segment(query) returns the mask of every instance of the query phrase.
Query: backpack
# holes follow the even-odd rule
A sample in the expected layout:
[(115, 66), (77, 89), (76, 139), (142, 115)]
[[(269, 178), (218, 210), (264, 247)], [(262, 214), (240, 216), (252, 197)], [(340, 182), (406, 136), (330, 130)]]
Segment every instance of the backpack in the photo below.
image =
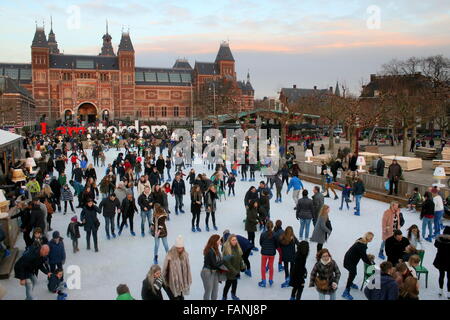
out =
[(54, 209), (52, 204), (47, 200), (49, 199), (46, 199), (44, 203), (47, 209), (47, 213), (49, 214), (53, 214), (54, 213)]

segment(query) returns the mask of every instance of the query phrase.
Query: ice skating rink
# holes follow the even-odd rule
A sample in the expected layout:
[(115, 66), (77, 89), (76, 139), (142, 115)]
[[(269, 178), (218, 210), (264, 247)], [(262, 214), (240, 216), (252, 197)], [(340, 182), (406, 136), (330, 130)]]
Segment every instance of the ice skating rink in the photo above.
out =
[[(67, 291), (69, 300), (108, 300), (116, 298), (116, 288), (119, 283), (127, 284), (134, 298), (140, 300), (142, 282), (153, 262), (154, 250), (154, 238), (147, 232), (144, 238), (140, 234), (140, 214), (134, 216), (134, 225), (135, 237), (131, 236), (129, 229), (124, 229), (122, 236), (107, 241), (104, 220), (100, 217), (101, 224), (98, 232), (99, 242), (99, 252), (87, 251), (84, 228), (80, 228), (81, 236), (79, 240), (80, 253), (72, 254), (71, 240), (66, 237), (67, 227), (72, 216), (56, 212), (53, 216), (52, 225), (53, 230), (59, 230), (64, 239), (67, 257), (64, 269), (72, 265), (79, 266), (81, 273), (81, 288)], [(388, 208), (388, 204), (369, 199), (363, 198), (361, 204), (361, 217), (353, 216), (353, 202), (349, 210), (339, 211), (340, 201), (325, 197), (325, 203), (331, 207), (330, 215), (333, 231), (324, 247), (329, 249), (332, 256), (337, 262), (342, 274), (336, 296), (340, 300), (349, 273), (343, 267), (344, 254), (353, 243), (367, 231), (372, 231), (375, 235), (373, 242), (369, 244), (368, 252), (377, 257), (381, 241), (381, 220), (383, 212)], [(204, 290), (200, 275), (203, 264), (203, 249), (208, 239), (215, 231), (205, 232), (205, 215), (202, 211), (200, 223), (201, 233), (192, 233), (191, 228), (190, 197), (188, 191), (184, 198), (185, 214), (174, 215), (175, 199), (169, 195), (169, 207), (172, 212), (171, 220), (167, 222), (169, 248), (173, 245), (176, 237), (181, 234), (185, 239), (185, 248), (189, 254), (193, 281), (190, 293), (185, 299), (201, 300)], [(289, 300), (292, 288), (281, 288), (281, 284), (284, 280), (284, 272), (278, 272), (278, 253), (275, 259), (274, 283), (272, 287), (260, 288), (257, 283), (261, 280), (260, 267), (260, 252), (255, 252), (250, 258), (252, 275), (251, 279), (243, 273), (238, 283), (237, 296), (244, 300)], [(245, 216), (243, 200), (246, 191), (261, 180), (266, 180), (256, 171), (256, 182), (242, 182), (238, 176), (236, 186), (236, 195), (218, 202), (216, 217), (220, 236), (225, 229), (246, 237), (243, 220)], [(420, 278), (420, 299), (425, 300), (447, 299), (438, 297), (438, 272), (432, 264), (436, 251), (433, 244), (422, 240), (425, 256), (423, 264), (429, 271), (428, 288), (425, 288), (425, 275)], [(275, 197), (271, 201), (271, 218), (274, 221), (281, 218), (284, 227), (292, 226), (298, 238), (299, 224), (293, 209), (292, 191), (286, 196), (286, 184), (282, 190), (283, 199), (282, 203), (274, 203)], [(20, 300), (25, 298), (25, 289), (13, 275), (7, 280), (0, 280), (1, 284), (8, 290), (4, 300)], [(34, 295), (39, 300), (56, 299), (56, 294), (48, 293), (46, 276), (40, 272)], [(420, 226), (419, 213), (411, 213), (402, 208), (405, 224), (402, 230), (405, 236), (407, 228), (413, 224)], [(309, 300), (318, 300), (318, 294), (314, 288), (305, 287), (302, 299)], [(308, 273), (315, 263), (316, 244), (312, 242), (307, 264)], [(210, 176), (214, 172), (197, 163), (194, 167), (197, 174), (205, 172)], [(118, 153), (114, 148), (107, 152), (106, 164), (113, 162)], [(363, 264), (361, 260), (355, 282), (360, 287), (363, 277)], [(350, 292), (356, 300), (366, 300), (364, 294), (357, 289)], [(159, 263), (162, 267), (165, 255), (164, 248), (161, 243), (159, 250)], [(106, 167), (96, 167), (98, 182), (105, 174)], [(25, 246), (21, 233), (16, 244), (22, 252)], [(311, 196), (314, 184), (303, 181)], [(69, 179), (71, 175), (71, 164), (65, 169)], [(221, 297), (224, 283), (219, 286), (219, 298)], [(256, 233), (256, 241), (258, 248), (260, 231)], [(86, 150), (91, 163), (91, 150)], [(79, 218), (82, 209), (75, 209)], [(377, 265), (382, 261), (376, 257)], [(74, 204), (78, 205), (78, 200), (74, 199)], [(309, 275), (305, 286), (309, 284)], [(313, 228), (311, 223), (310, 236)]]

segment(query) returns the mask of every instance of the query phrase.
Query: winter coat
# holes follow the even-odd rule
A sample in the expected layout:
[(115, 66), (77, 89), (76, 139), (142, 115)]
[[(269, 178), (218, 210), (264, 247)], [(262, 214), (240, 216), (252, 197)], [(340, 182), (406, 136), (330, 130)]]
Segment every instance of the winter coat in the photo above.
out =
[(167, 212), (169, 212), (168, 208), (168, 204), (167, 195), (161, 188), (159, 192), (155, 192), (151, 194), (152, 196), (152, 201), (154, 206), (157, 203), (161, 205), (166, 211)]
[(397, 218), (397, 221), (398, 229), (400, 229), (400, 209), (399, 209), (395, 212), (393, 212), (390, 207), (389, 209), (384, 212), (382, 220), (382, 240), (384, 241), (393, 235), (394, 229), (394, 217), (396, 214)]
[(276, 255), (276, 249), (278, 246), (278, 240), (273, 232), (272, 231), (272, 236), (270, 236), (269, 231), (264, 231), (260, 236), (259, 245), (260, 243), (261, 249), (261, 255), (272, 256)]
[(59, 278), (53, 273), (48, 280), (48, 282), (47, 287), (50, 292), (57, 293), (57, 290), (61, 283), (64, 282), (63, 278)]
[(236, 280), (238, 275), (240, 275), (241, 270), (245, 268), (243, 262), (242, 255), (239, 251), (238, 246), (231, 246), (231, 251), (232, 251), (231, 255), (227, 257), (227, 258), (224, 262), (225, 267), (229, 270), (226, 274), (227, 280)]
[(433, 264), (437, 269), (443, 271), (450, 272), (450, 235), (445, 235), (443, 234), (438, 236), (437, 235), (434, 245), (437, 249), (436, 255)]
[(216, 201), (218, 198), (217, 194), (216, 192), (208, 191), (205, 195), (205, 209), (209, 212), (216, 212)]
[(79, 227), (82, 226), (83, 226), (83, 224), (79, 222), (73, 222), (69, 223), (67, 231), (67, 238), (68, 236), (71, 240), (75, 240), (80, 238), (80, 234)]
[[(191, 194), (191, 213), (194, 213), (198, 214), (201, 212), (202, 200), (202, 196), (201, 192), (197, 194)], [(200, 204), (197, 204), (196, 201), (200, 202)]]
[(249, 203), (253, 200), (257, 200), (258, 198), (258, 194), (257, 192), (253, 192), (249, 190), (248, 190), (244, 198), (244, 204), (245, 206), (249, 206)]
[(87, 169), (85, 172), (85, 176), (86, 180), (90, 178), (91, 176), (95, 181), (97, 178), (96, 172), (94, 168), (90, 168), (92, 169)]
[(37, 227), (41, 228), (45, 233), (46, 227), (46, 217), (40, 205), (34, 205), (34, 203), (31, 210), (30, 219), (30, 228), (33, 229)]
[(73, 201), (73, 194), (70, 188), (64, 189), (66, 188), (62, 188), (61, 191), (61, 200), (64, 201)]
[(401, 241), (396, 240), (394, 236), (392, 236), (385, 240), (385, 247), (387, 258), (387, 260), (391, 262), (395, 266), (399, 261), (402, 257), (407, 246), (410, 244), (408, 239), (406, 237), (402, 237)]
[(327, 227), (326, 222), (324, 217), (323, 216), (318, 218), (310, 241), (315, 242), (322, 244), (326, 242), (327, 237), (331, 234), (331, 230)]
[(427, 199), (422, 203), (421, 210), (420, 219), (421, 219), (425, 218), (423, 217), (434, 218), (435, 209), (435, 205), (433, 200), (429, 199)]
[(363, 195), (365, 191), (365, 187), (363, 182), (362, 181), (358, 181), (353, 184), (353, 193), (355, 196), (358, 195)]
[[(387, 274), (381, 273), (380, 278), (380, 289), (370, 289), (366, 286), (364, 290), (365, 297), (369, 300), (397, 300), (399, 295), (399, 290), (398, 285), (394, 278)], [(375, 281), (373, 279), (373, 284)]]
[(258, 221), (258, 209), (254, 207), (247, 209), (246, 215), (245, 226), (245, 231), (250, 232), (256, 232), (257, 230), (256, 225), (257, 227)]
[(163, 173), (164, 171), (165, 166), (165, 162), (164, 159), (158, 159), (156, 162), (156, 167), (159, 173)]
[(20, 209), (18, 213), (10, 217), (13, 219), (20, 217), (21, 225), (20, 224), (20, 229), (25, 229), (29, 231), (31, 231), (30, 223), (31, 211), (30, 209), (26, 208), (24, 209)]
[(377, 176), (384, 176), (385, 163), (384, 160), (380, 159), (379, 159), (377, 163), (376, 172)]
[(319, 293), (326, 294), (330, 294), (336, 291), (331, 286), (334, 281), (338, 285), (341, 274), (339, 268), (337, 264), (333, 259), (328, 264), (324, 264), (320, 261), (316, 262), (310, 275), (310, 287), (315, 286), (315, 281), (316, 277), (322, 280), (328, 280), (329, 286), (328, 290), (322, 290), (316, 289)]
[(271, 190), (269, 189), (271, 188), (266, 187), (262, 188), (260, 186), (257, 190), (257, 192), (259, 196), (260, 199), (262, 197), (262, 193), (265, 192), (269, 195), (269, 201), (273, 196), (273, 194)]
[(185, 184), (184, 180), (180, 179), (180, 181), (177, 181), (175, 178), (172, 183), (171, 190), (171, 194), (180, 195), (184, 195), (186, 192)]
[(35, 275), (40, 270), (45, 274), (50, 273), (46, 266), (46, 257), (40, 257), (40, 246), (32, 246), (27, 250), (26, 250), (22, 256), (17, 260), (14, 267), (15, 277), (16, 278), (21, 280), (30, 279), (32, 275)]
[(287, 191), (288, 193), (292, 187), (295, 190), (300, 190), (304, 188), (304, 187), (301, 181), (297, 176), (293, 176), (289, 182), (289, 183)]
[(211, 248), (210, 248), (208, 252), (204, 257), (204, 261), (203, 268), (205, 268), (211, 270), (220, 270), (220, 268), (224, 263), (224, 261), (221, 255), (216, 255), (215, 251)]
[(131, 201), (126, 198), (125, 198), (122, 203), (121, 208), (121, 212), (123, 216), (124, 217), (128, 218), (129, 217), (133, 217), (135, 212), (138, 212), (138, 210), (135, 203), (135, 201), (133, 198)]
[(50, 250), (48, 257), (50, 265), (51, 264), (56, 264), (60, 263), (64, 264), (66, 257), (66, 256), (63, 239), (61, 237), (58, 242), (58, 243), (53, 239), (48, 243)]
[(146, 211), (145, 210), (144, 208), (148, 208), (146, 209), (150, 211), (153, 206), (153, 197), (151, 193), (147, 194), (143, 193), (138, 197), (138, 203), (142, 211)]
[(50, 186), (53, 193), (55, 199), (60, 199), (61, 197), (62, 186), (60, 185), (58, 180), (55, 178), (53, 178), (50, 183)]
[(324, 197), (322, 193), (321, 192), (317, 192), (312, 196), (314, 212), (313, 213), (313, 219), (315, 219), (317, 220), (321, 209), (324, 204)]
[(117, 300), (135, 300), (128, 291), (127, 293), (124, 293), (120, 295), (115, 299)]
[(307, 275), (306, 263), (307, 257), (301, 255), (298, 251), (295, 256), (295, 259), (291, 269), (289, 285), (293, 287), (301, 287), (305, 282)]
[(313, 200), (308, 198), (307, 196), (304, 197), (300, 199), (299, 198), (296, 208), (296, 218), (299, 219), (312, 219), (314, 215), (314, 207)]
[(155, 287), (155, 292), (150, 288), (150, 284), (148, 280), (148, 278), (145, 278), (142, 283), (141, 296), (143, 301), (144, 300), (156, 300), (156, 301), (160, 300), (164, 300), (162, 294), (161, 289), (164, 289), (168, 296), (171, 301), (173, 299), (173, 295), (170, 289), (167, 285), (164, 284), (160, 287), (156, 286), (154, 283)]
[(364, 263), (371, 265), (373, 263), (369, 259), (366, 252), (367, 250), (367, 243), (362, 242), (362, 238), (360, 238), (354, 243), (346, 253), (344, 257), (344, 268), (351, 272), (357, 273), (356, 272), (357, 268), (356, 268), (360, 260), (362, 259)]
[[(278, 242), (280, 249), (281, 247), (282, 254), (281, 254), (283, 263), (284, 262), (289, 262), (293, 263), (295, 259), (296, 247), (299, 243), (298, 239), (294, 236), (294, 237), (288, 244), (284, 244), (280, 241)], [(279, 238), (280, 237), (276, 238), (279, 239)]]
[(387, 176), (389, 180), (399, 179), (400, 178), (402, 174), (402, 170), (401, 166), (397, 163), (398, 164), (391, 164), (388, 169), (388, 173)]
[(177, 249), (174, 245), (166, 255), (164, 263), (162, 270), (162, 275), (164, 278), (175, 298), (176, 297), (189, 295), (190, 287), (192, 283), (192, 278), (189, 260), (189, 256), (185, 249), (181, 255), (177, 252)]
[(137, 194), (141, 195), (144, 191), (146, 186), (150, 187), (151, 188), (150, 182), (148, 181), (147, 181), (144, 183), (140, 182), (142, 181), (140, 179), (137, 186)]
[(160, 233), (158, 237), (159, 238), (163, 238), (167, 237), (168, 233), (167, 229), (166, 222), (168, 216), (167, 213), (165, 213), (158, 215), (154, 214), (153, 217), (152, 225), (155, 229), (155, 236), (156, 238), (156, 233), (159, 229)]
[(103, 211), (103, 216), (108, 218), (113, 217), (115, 216), (116, 210), (120, 209), (121, 206), (119, 201), (116, 196), (115, 200), (111, 200), (109, 197), (104, 199), (100, 202), (99, 207), (100, 211)]
[(56, 170), (59, 172), (64, 172), (65, 170), (65, 164), (64, 160), (60, 159), (62, 160), (56, 160), (55, 163)]
[(91, 207), (85, 206), (82, 211), (80, 216), (80, 220), (86, 222), (83, 222), (85, 231), (91, 230), (98, 229), (96, 225), (98, 220), (97, 215), (97, 213), (101, 213), (100, 209), (95, 205)]
[(152, 171), (150, 175), (149, 174), (149, 179), (148, 179), (151, 186), (153, 186), (160, 183), (160, 174), (157, 172)]
[[(248, 250), (250, 250), (254, 247), (252, 243), (246, 238), (242, 236), (238, 235), (236, 235), (236, 237), (241, 248), (243, 253), (244, 253)], [(224, 243), (226, 241), (230, 235), (230, 233), (228, 233), (223, 236)]]

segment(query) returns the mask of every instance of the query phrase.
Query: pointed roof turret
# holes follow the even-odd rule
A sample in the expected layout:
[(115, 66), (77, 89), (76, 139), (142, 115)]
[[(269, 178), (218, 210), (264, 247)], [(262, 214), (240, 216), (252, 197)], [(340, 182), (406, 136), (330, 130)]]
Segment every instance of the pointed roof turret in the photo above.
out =
[(122, 32), (122, 35), (121, 40), (119, 46), (118, 52), (123, 51), (129, 51), (134, 52), (134, 50), (129, 33), (129, 29), (128, 32)]
[(52, 28), (52, 16), (51, 19), (51, 29), (49, 33), (48, 40), (48, 45), (50, 49), (50, 53), (55, 54), (59, 54), (60, 52), (58, 48), (58, 46), (55, 35)]
[(235, 61), (230, 49), (229, 44), (229, 43), (224, 41), (224, 42), (221, 43), (219, 50), (217, 54), (215, 62), (222, 61)]
[(192, 69), (192, 68), (187, 59), (177, 59), (175, 63), (172, 68), (175, 69)]
[(108, 22), (106, 19), (106, 32), (103, 36), (102, 38), (103, 40), (103, 47), (102, 45), (100, 56), (115, 56), (114, 50), (112, 46), (112, 41), (111, 43), (112, 38), (110, 34), (108, 32)]
[(340, 91), (338, 81), (336, 82), (335, 93), (336, 96), (341, 96), (340, 93)]
[(36, 47), (47, 48), (49, 47), (45, 33), (44, 27), (38, 27), (36, 24), (36, 29), (34, 37), (32, 42), (32, 46), (30, 47)]

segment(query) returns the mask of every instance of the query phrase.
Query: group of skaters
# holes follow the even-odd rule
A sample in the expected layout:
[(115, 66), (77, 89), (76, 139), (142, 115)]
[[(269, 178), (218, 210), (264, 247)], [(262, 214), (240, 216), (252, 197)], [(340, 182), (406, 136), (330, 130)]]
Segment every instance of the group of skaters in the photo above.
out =
[[(205, 231), (218, 230), (215, 216), (219, 200), (227, 194), (235, 196), (234, 187), (238, 180), (247, 181), (246, 172), (250, 171), (250, 181), (256, 181), (255, 172), (258, 168), (246, 162), (242, 164), (231, 163), (229, 170), (223, 161), (214, 162), (213, 175), (197, 174), (192, 167), (189, 172), (182, 172), (190, 163), (174, 163), (169, 155), (156, 154), (156, 145), (140, 147), (139, 137), (129, 138), (124, 145), (125, 153), (120, 153), (112, 163), (103, 166), (102, 154), (105, 150), (105, 144), (97, 141), (92, 142), (92, 157), (95, 163), (91, 164), (81, 142), (71, 141), (70, 152), (65, 143), (46, 136), (38, 136), (25, 147), (30, 154), (35, 150), (41, 150), (46, 160), (39, 173), (18, 184), (16, 191), (17, 214), (11, 218), (20, 218), (26, 249), (15, 265), (15, 276), (26, 289), (26, 299), (34, 299), (33, 292), (39, 270), (47, 275), (49, 290), (57, 294), (57, 299), (64, 300), (67, 296), (63, 267), (66, 259), (64, 242), (60, 232), (51, 229), (51, 216), (57, 212), (66, 213), (69, 204), (73, 214), (68, 221), (66, 236), (72, 241), (73, 254), (79, 252), (80, 227), (86, 232), (86, 249), (90, 250), (92, 236), (95, 252), (99, 251), (98, 236), (100, 224), (99, 214), (104, 216), (106, 238), (110, 240), (122, 234), (126, 227), (134, 237), (134, 215), (141, 215), (141, 236), (145, 237), (148, 231), (154, 238), (154, 261), (142, 285), (141, 299), (163, 299), (162, 290), (172, 299), (184, 299), (189, 293), (192, 282), (191, 266), (183, 237), (178, 236), (173, 247), (169, 248), (167, 237), (169, 232), (166, 222), (172, 218), (169, 193), (175, 199), (174, 215), (185, 214), (184, 196), (190, 192), (192, 221), (191, 229), (193, 233), (202, 232), (200, 225), (200, 213), (205, 212)], [(225, 230), (221, 235), (213, 233), (203, 249), (204, 261), (201, 273), (204, 289), (204, 299), (218, 299), (219, 283), (225, 282), (221, 299), (227, 299), (231, 288), (231, 299), (238, 300), (237, 289), (241, 273), (248, 277), (253, 277), (249, 256), (259, 252), (261, 256), (259, 288), (273, 287), (275, 257), (278, 253), (278, 272), (284, 272), (285, 278), (281, 288), (292, 287), (290, 300), (300, 300), (309, 274), (309, 287), (315, 287), (321, 299), (335, 299), (341, 273), (337, 262), (325, 246), (333, 230), (330, 218), (330, 207), (324, 203), (330, 191), (338, 198), (334, 188), (337, 168), (323, 169), (324, 182), (322, 186), (314, 186), (311, 197), (300, 179), (300, 169), (290, 149), (285, 158), (286, 162), (279, 171), (249, 188), (244, 197), (245, 210), (243, 228), (248, 234), (242, 235)], [(366, 298), (375, 300), (404, 299), (418, 299), (418, 283), (415, 268), (422, 262), (419, 253), (422, 243), (419, 228), (413, 225), (408, 230), (408, 236), (404, 237), (401, 230), (405, 222), (395, 201), (383, 215), (383, 232), (379, 258), (383, 260), (386, 250), (387, 260), (381, 264), (381, 289), (365, 289)], [(366, 253), (369, 244), (374, 238), (374, 233), (368, 232), (354, 243), (345, 255), (342, 266), (350, 272), (342, 297), (351, 300), (350, 290), (358, 288), (353, 282), (359, 261), (369, 265), (375, 264), (374, 257)], [(433, 234), (437, 251), (434, 265), (439, 271), (439, 284), (442, 296), (445, 273), (449, 276), (450, 227), (443, 230), (439, 224), (439, 231)], [(275, 203), (281, 203), (284, 183), (287, 195), (292, 190), (295, 214), (299, 224), (298, 238), (293, 226), (284, 227), (282, 220), (271, 220), (271, 201), (275, 193)], [(341, 211), (345, 202), (348, 210), (351, 194), (356, 204), (355, 215), (360, 215), (360, 201), (365, 191), (362, 181), (354, 170), (350, 170), (349, 179), (343, 186)], [(424, 226), (428, 226), (431, 213), (430, 195), (426, 193), (422, 208)], [(306, 267), (312, 241), (316, 244), (315, 265), (309, 273)], [(122, 284), (117, 287), (118, 299), (133, 299), (127, 284)], [(160, 241), (166, 253), (161, 267), (157, 264)], [(66, 176), (66, 167), (70, 160), (72, 167), (70, 178)], [(75, 214), (74, 201), (77, 196), (80, 216)], [(53, 231), (50, 242), (46, 237)], [(256, 232), (261, 232), (257, 243)], [(311, 221), (313, 229), (310, 236)]]

